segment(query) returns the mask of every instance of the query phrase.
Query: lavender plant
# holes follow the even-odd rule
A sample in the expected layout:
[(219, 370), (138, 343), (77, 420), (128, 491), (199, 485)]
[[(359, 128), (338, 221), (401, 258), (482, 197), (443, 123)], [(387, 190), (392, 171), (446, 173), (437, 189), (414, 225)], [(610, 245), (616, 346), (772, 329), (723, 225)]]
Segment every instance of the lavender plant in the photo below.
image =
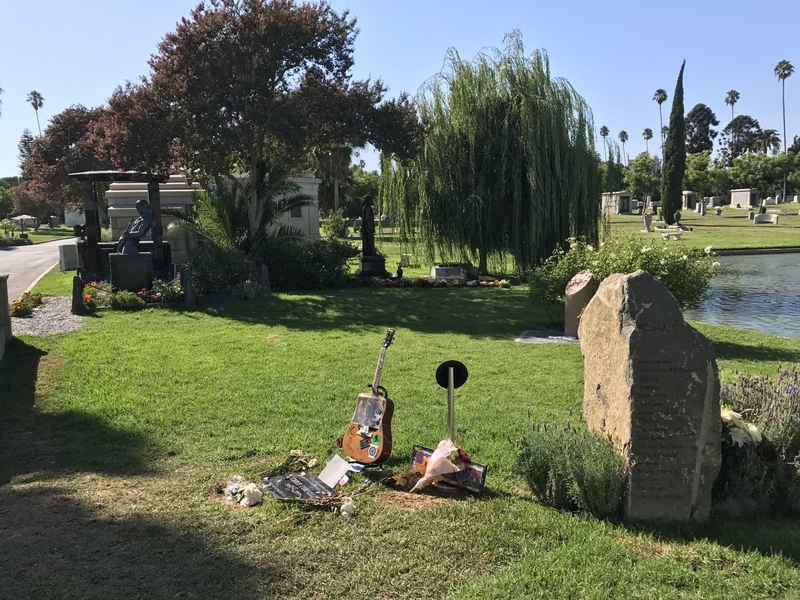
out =
[(785, 461), (795, 461), (800, 451), (800, 372), (794, 364), (790, 369), (779, 367), (779, 374), (777, 380), (773, 382), (768, 376), (754, 376), (735, 373), (736, 377), (732, 382), (723, 384), (721, 388), (722, 403), (730, 406), (758, 427), (761, 433), (773, 443)]
[(721, 386), (721, 402), (727, 407), (723, 411), (722, 466), (714, 487), (714, 504), (719, 511), (733, 517), (762, 513), (796, 515), (800, 510), (800, 408), (800, 373), (795, 365), (789, 369), (779, 367), (778, 379), (774, 381), (766, 376), (753, 376), (734, 372), (735, 378)]
[(558, 509), (585, 512), (600, 518), (615, 518), (619, 513), (626, 474), (625, 462), (609, 438), (589, 431), (582, 427), (577, 428), (568, 421), (563, 425), (542, 423), (532, 423), (532, 435), (517, 442), (519, 472), (525, 479), (534, 495), (541, 503)]

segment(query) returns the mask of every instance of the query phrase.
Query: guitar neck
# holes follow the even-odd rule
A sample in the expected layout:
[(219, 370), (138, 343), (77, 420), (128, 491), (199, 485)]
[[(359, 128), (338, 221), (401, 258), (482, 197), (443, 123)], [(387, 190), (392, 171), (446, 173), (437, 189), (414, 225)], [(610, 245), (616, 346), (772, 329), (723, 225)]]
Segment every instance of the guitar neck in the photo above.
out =
[(387, 347), (383, 346), (381, 349), (379, 358), (373, 382), (371, 386), (372, 391), (373, 395), (377, 396), (381, 378), (384, 361)]

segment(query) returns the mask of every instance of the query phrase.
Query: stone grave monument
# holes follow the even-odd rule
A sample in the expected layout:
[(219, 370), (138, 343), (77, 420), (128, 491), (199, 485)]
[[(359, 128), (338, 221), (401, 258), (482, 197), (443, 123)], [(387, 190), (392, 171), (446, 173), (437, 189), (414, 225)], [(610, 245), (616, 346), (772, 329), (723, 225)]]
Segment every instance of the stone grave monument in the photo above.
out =
[(592, 273), (587, 270), (582, 270), (573, 277), (567, 285), (565, 289), (565, 336), (577, 338), (580, 318), (583, 311), (591, 299), (594, 293), (592, 282)]
[(630, 522), (703, 521), (709, 516), (712, 486), (721, 465), (721, 435), (718, 368), (711, 342), (685, 322), (678, 303), (668, 290), (648, 273), (641, 270), (629, 275), (616, 274), (605, 279), (584, 311), (578, 328), (584, 362), (584, 417), (590, 430), (610, 435), (627, 461), (630, 475), (624, 503), (624, 518)]

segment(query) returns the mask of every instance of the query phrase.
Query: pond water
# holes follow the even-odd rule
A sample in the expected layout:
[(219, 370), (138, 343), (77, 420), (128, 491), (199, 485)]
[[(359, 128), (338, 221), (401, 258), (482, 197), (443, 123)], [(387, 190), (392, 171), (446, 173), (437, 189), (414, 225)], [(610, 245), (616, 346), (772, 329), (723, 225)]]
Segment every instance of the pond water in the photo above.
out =
[(719, 274), (713, 278), (706, 298), (698, 309), (686, 310), (683, 315), (688, 319), (774, 334), (785, 337), (800, 338), (800, 254), (794, 253), (722, 256), (717, 259), (720, 264)]

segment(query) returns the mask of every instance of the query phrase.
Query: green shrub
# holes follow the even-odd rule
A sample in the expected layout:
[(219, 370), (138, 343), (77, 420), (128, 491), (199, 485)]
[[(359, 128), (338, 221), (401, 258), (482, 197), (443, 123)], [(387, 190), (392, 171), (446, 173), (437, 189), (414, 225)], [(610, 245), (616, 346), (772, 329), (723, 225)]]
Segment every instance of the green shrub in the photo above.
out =
[(135, 293), (125, 290), (124, 290), (113, 293), (110, 297), (109, 305), (112, 309), (119, 310), (137, 310), (145, 307), (146, 305), (145, 301)]
[(275, 239), (261, 247), (259, 257), (268, 267), (271, 287), (275, 290), (305, 290), (339, 288), (347, 285), (349, 274), (348, 261), (358, 255), (359, 251), (357, 247), (347, 241), (339, 239), (325, 239), (314, 241), (305, 240), (297, 241)]
[(259, 283), (249, 279), (235, 287), (232, 293), (235, 298), (247, 300), (252, 300), (258, 297), (258, 296), (261, 291), (262, 287)]
[(321, 229), (323, 234), (329, 239), (339, 238), (340, 239), (345, 237), (346, 232), (347, 222), (344, 216), (344, 209), (342, 208), (335, 211), (331, 210), (326, 215), (321, 218)]
[(231, 293), (235, 287), (248, 279), (250, 272), (250, 259), (242, 252), (232, 249), (225, 249), (210, 243), (202, 244), (196, 251), (191, 253), (185, 264), (191, 272), (193, 286), (198, 294)]
[(520, 474), (524, 477), (532, 492), (541, 503), (558, 509), (585, 512), (600, 518), (616, 518), (619, 514), (627, 474), (624, 460), (608, 437), (571, 426), (569, 420), (564, 426), (541, 424), (535, 424), (531, 437), (519, 439), (517, 463)]
[(566, 286), (572, 277), (584, 269), (592, 272), (595, 285), (610, 275), (616, 273), (630, 274), (642, 268), (661, 282), (675, 297), (683, 308), (694, 306), (702, 299), (718, 266), (710, 247), (702, 250), (688, 248), (679, 243), (653, 243), (652, 239), (632, 236), (619, 236), (610, 238), (597, 249), (581, 240), (570, 239), (570, 249), (566, 252), (559, 248), (537, 269), (528, 275), (530, 298), (534, 304), (548, 308), (554, 304), (563, 301)]

